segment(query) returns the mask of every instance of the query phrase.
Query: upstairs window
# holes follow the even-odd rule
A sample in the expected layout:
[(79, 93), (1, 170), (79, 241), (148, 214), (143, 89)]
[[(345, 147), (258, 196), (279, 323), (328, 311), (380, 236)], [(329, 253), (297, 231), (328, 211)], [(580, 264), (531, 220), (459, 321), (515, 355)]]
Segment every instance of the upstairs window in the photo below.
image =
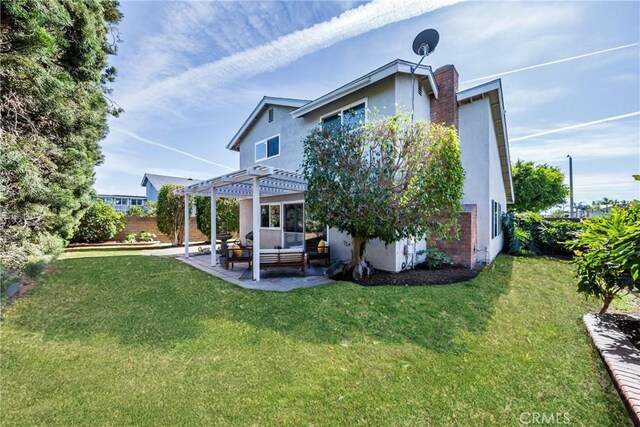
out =
[(143, 199), (131, 199), (131, 205), (134, 206), (142, 206), (144, 205), (143, 201), (144, 203)]
[(125, 198), (116, 198), (115, 201), (115, 205), (120, 206), (125, 206), (129, 205), (129, 199)]
[(361, 126), (366, 122), (366, 102), (364, 100), (342, 109), (339, 111), (326, 116), (321, 119), (321, 122), (324, 128), (329, 129), (336, 129), (341, 125), (347, 126), (353, 128)]
[(259, 161), (278, 156), (280, 154), (279, 141), (279, 134), (266, 140), (256, 143), (255, 148), (255, 161)]
[(361, 103), (344, 111), (342, 115), (342, 121), (343, 125), (348, 126), (357, 127), (363, 125), (365, 121), (365, 104)]
[(331, 130), (335, 130), (339, 128), (341, 124), (341, 115), (339, 114), (335, 114), (330, 116), (329, 116), (322, 119), (322, 124), (325, 129)]

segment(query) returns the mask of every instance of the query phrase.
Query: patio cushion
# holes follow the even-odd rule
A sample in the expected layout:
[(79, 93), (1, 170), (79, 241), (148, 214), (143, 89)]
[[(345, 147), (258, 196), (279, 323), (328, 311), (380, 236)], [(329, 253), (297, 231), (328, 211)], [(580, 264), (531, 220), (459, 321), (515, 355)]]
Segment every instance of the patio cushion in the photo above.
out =
[(231, 247), (233, 251), (235, 257), (242, 257), (243, 253), (243, 252), (242, 248), (238, 245), (236, 244), (232, 244)]

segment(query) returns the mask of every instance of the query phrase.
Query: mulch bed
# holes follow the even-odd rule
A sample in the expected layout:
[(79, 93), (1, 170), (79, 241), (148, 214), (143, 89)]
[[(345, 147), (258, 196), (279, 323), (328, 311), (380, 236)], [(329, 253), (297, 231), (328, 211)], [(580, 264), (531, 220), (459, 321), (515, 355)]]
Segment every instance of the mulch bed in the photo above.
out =
[(481, 268), (471, 269), (458, 266), (448, 266), (440, 269), (432, 270), (418, 268), (397, 273), (381, 271), (376, 270), (373, 275), (358, 281), (354, 281), (351, 276), (343, 275), (331, 277), (335, 280), (340, 280), (353, 281), (364, 286), (381, 286), (385, 285), (398, 286), (412, 286), (441, 285), (462, 282), (469, 280), (477, 276)]
[(613, 321), (623, 334), (625, 334), (634, 346), (640, 351), (640, 320), (636, 320), (630, 317), (614, 316)]

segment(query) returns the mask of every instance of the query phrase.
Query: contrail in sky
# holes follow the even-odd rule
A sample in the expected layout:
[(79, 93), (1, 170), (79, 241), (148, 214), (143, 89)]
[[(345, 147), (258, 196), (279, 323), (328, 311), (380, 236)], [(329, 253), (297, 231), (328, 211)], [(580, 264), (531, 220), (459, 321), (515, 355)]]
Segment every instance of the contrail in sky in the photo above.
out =
[(346, 11), (336, 17), (304, 29), (287, 34), (262, 45), (201, 65), (151, 84), (139, 91), (130, 93), (118, 102), (127, 110), (142, 109), (162, 103), (173, 105), (176, 100), (183, 102), (202, 98), (215, 86), (220, 87), (230, 81), (250, 77), (281, 68), (305, 56), (354, 37), (396, 22), (401, 22), (456, 3), (462, 0), (375, 0)]
[(509, 141), (512, 142), (525, 140), (530, 139), (537, 137), (561, 132), (569, 130), (576, 129), (589, 126), (607, 122), (626, 118), (640, 115), (640, 111), (636, 111), (631, 113), (615, 116), (593, 121), (581, 123), (573, 125), (551, 130), (536, 133), (516, 138), (510, 138)]
[(607, 49), (571, 57), (552, 61), (534, 65), (512, 70), (490, 75), (485, 76), (462, 82), (463, 83), (470, 83), (478, 81), (502, 76), (528, 70), (557, 64), (587, 57), (601, 54), (623, 49), (632, 47), (640, 45), (638, 43), (632, 43)]
[(237, 169), (220, 163), (217, 163), (181, 150), (168, 146), (158, 142), (147, 139), (127, 130), (119, 128), (113, 128), (112, 126), (112, 130), (115, 130), (125, 134), (141, 142), (164, 149), (181, 154), (187, 157), (207, 163), (215, 166), (224, 168), (230, 170), (235, 170)]

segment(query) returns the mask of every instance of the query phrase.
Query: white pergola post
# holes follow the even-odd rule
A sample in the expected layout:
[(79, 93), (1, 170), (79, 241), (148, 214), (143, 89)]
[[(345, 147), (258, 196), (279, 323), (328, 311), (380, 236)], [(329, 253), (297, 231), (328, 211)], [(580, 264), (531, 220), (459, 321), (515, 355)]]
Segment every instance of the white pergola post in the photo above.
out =
[(253, 177), (252, 196), (252, 209), (253, 213), (252, 217), (253, 227), (253, 278), (256, 282), (260, 282), (260, 190), (259, 177)]
[(216, 234), (217, 227), (216, 218), (216, 210), (217, 192), (216, 188), (211, 188), (210, 194), (210, 198), (211, 208), (210, 207), (211, 215), (210, 221), (211, 227), (211, 266), (213, 267), (217, 266), (218, 260), (216, 250), (217, 243)]
[(185, 219), (184, 217), (184, 236), (185, 254), (185, 258), (189, 258), (189, 221), (190, 217), (189, 204), (189, 195), (185, 193), (184, 200), (185, 205), (184, 210)]

